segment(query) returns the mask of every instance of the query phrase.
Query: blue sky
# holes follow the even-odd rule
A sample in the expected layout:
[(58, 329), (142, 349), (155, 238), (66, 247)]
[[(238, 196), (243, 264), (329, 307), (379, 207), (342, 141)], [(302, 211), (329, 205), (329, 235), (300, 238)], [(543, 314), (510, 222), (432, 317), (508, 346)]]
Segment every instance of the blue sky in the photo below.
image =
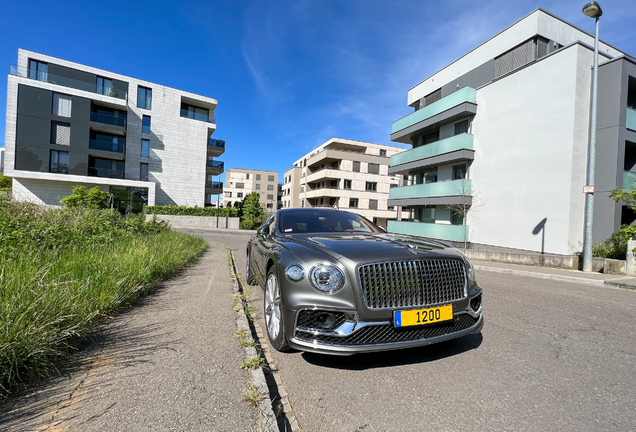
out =
[[(2, 0), (0, 22), (0, 56), (6, 67), (17, 62), (17, 48), (23, 48), (219, 99), (215, 138), (226, 139), (227, 151), (221, 158), (227, 166), (279, 171), (281, 181), (285, 170), (302, 154), (333, 137), (389, 144), (390, 123), (412, 111), (406, 104), (407, 90), (539, 6), (592, 33), (593, 21), (580, 13), (585, 1), (381, 1), (370, 0), (222, 1), (105, 1), (27, 2)], [(601, 39), (636, 56), (636, 0), (602, 1)], [(0, 98), (6, 107), (6, 78), (0, 81)], [(0, 122), (0, 142), (4, 141), (4, 121)]]

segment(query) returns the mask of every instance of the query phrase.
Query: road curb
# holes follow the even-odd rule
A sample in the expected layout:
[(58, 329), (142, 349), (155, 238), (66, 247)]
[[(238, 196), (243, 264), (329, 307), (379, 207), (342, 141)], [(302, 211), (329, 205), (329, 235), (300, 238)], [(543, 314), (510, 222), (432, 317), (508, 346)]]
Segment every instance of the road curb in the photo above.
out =
[[(280, 432), (277, 422), (277, 419), (272, 408), (272, 403), (269, 390), (263, 369), (259, 368), (248, 371), (250, 372), (252, 384), (257, 387), (264, 397), (259, 406), (259, 431), (264, 430), (273, 432), (276, 431)], [(230, 272), (232, 279), (234, 295), (238, 299), (236, 303), (239, 307), (237, 313), (237, 318), (236, 323), (239, 331), (245, 330), (247, 341), (254, 342), (249, 324), (248, 319), (245, 313), (243, 302), (240, 297), (242, 293), (237, 274), (235, 270), (235, 262), (232, 252), (228, 251), (230, 258)], [(257, 350), (252, 346), (244, 347), (246, 356), (246, 360), (258, 356)]]
[(538, 273), (512, 269), (474, 265), (475, 270), (481, 270), (498, 273), (507, 274), (519, 275), (537, 278), (546, 279), (590, 285), (601, 286), (631, 290), (636, 290), (636, 286), (625, 284), (618, 282), (600, 280), (581, 278), (569, 276), (557, 275), (542, 273)]

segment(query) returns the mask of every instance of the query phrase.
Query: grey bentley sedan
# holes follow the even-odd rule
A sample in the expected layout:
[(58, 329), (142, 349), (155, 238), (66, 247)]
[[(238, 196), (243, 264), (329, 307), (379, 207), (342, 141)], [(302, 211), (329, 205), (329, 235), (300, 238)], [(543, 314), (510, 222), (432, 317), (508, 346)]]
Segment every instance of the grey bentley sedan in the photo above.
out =
[(270, 216), (247, 244), (247, 282), (264, 288), (264, 312), (269, 342), (279, 351), (296, 350), (341, 355), (421, 346), (480, 332), (483, 326), (482, 305), (482, 290), (476, 281), (473, 267), (469, 259), (459, 251), (432, 239), (389, 233), (357, 214), (339, 210), (307, 208), (280, 210)]

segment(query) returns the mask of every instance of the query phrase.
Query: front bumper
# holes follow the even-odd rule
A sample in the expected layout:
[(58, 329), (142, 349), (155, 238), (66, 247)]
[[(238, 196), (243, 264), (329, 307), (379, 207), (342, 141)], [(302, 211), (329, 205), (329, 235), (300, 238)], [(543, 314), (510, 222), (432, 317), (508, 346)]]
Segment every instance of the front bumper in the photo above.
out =
[(284, 310), (286, 321), (294, 323), (293, 331), (289, 333), (289, 343), (292, 348), (302, 351), (336, 355), (350, 355), (358, 353), (382, 351), (418, 347), (449, 340), (471, 334), (481, 332), (484, 323), (480, 307), (477, 313), (469, 309), (455, 312), (453, 322), (419, 327), (395, 328), (392, 322), (383, 321), (379, 322), (360, 322), (354, 319), (355, 314), (347, 314), (347, 320), (332, 331), (325, 332), (304, 330), (296, 325), (297, 312), (289, 310)]

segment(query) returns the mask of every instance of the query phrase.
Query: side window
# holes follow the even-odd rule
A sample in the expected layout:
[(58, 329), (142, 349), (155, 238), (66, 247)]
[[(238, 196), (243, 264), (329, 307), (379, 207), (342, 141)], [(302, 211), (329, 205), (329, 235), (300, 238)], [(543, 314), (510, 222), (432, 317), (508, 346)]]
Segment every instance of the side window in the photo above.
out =
[(269, 234), (273, 236), (276, 232), (276, 223), (275, 225), (276, 218), (272, 217), (270, 222), (269, 225)]

